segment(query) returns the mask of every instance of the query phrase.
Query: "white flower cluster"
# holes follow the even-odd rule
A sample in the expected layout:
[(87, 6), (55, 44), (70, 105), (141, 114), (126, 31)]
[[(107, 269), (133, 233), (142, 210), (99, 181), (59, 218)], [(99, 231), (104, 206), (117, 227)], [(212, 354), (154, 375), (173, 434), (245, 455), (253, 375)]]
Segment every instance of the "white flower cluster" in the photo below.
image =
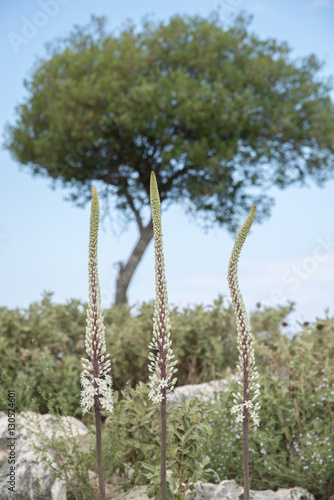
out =
[[(148, 396), (150, 400), (154, 403), (160, 403), (164, 398), (164, 391), (166, 394), (166, 400), (169, 400), (169, 395), (174, 389), (175, 384), (178, 378), (171, 380), (172, 374), (178, 370), (172, 366), (172, 370), (169, 375), (165, 378), (161, 378), (155, 373), (149, 376), (150, 384), (149, 382), (150, 391)], [(149, 371), (153, 371), (151, 369), (152, 363), (149, 367)]]
[(254, 205), (250, 213), (238, 234), (233, 248), (228, 271), (228, 281), (235, 313), (238, 338), (237, 339), (237, 346), (239, 354), (239, 363), (237, 366), (241, 376), (241, 381), (237, 382), (240, 388), (238, 394), (234, 394), (234, 405), (231, 409), (231, 413), (237, 413), (236, 422), (242, 422), (246, 416), (250, 416), (254, 425), (259, 425), (259, 419), (258, 412), (261, 406), (253, 401), (260, 395), (260, 386), (257, 382), (259, 375), (256, 369), (255, 362), (255, 356), (253, 346), (253, 336), (250, 327), (246, 309), (239, 286), (238, 277), (238, 263), (241, 250), (254, 220), (256, 208)]
[(248, 400), (244, 403), (239, 403), (238, 405), (237, 399), (241, 398), (240, 392), (238, 395), (234, 394), (235, 398), (234, 400), (234, 404), (230, 410), (232, 414), (237, 414), (235, 421), (238, 422), (242, 422), (245, 417), (244, 413), (245, 413), (244, 409), (248, 410), (248, 415), (252, 420), (254, 425), (259, 426), (260, 422), (258, 414), (259, 408), (260, 410), (260, 405), (257, 403), (254, 405), (253, 401), (260, 395), (259, 384), (256, 384), (254, 394), (253, 400)]
[[(153, 338), (148, 348), (158, 351), (156, 354), (150, 353), (148, 370), (152, 373), (149, 377), (150, 382), (149, 386), (151, 390), (148, 397), (154, 403), (160, 403), (164, 398), (164, 394), (168, 400), (168, 393), (173, 392), (177, 378), (172, 376), (177, 372), (176, 366), (177, 362), (174, 358), (173, 352), (171, 348), (170, 330), (169, 315), (166, 306), (163, 313), (160, 308), (164, 301), (161, 301), (157, 300), (153, 325)], [(162, 322), (157, 320), (157, 316), (166, 319)]]
[(155, 308), (153, 322), (153, 337), (151, 342), (149, 348), (157, 351), (156, 354), (150, 353), (148, 370), (151, 372), (149, 379), (150, 392), (148, 397), (154, 403), (159, 403), (164, 399), (168, 400), (168, 395), (174, 388), (177, 379), (173, 377), (177, 370), (173, 352), (171, 346), (169, 312), (168, 303), (167, 286), (165, 274), (161, 220), (160, 201), (157, 183), (154, 173), (151, 173), (150, 194), (150, 199), (151, 203), (155, 254), (155, 275), (156, 295)]
[(83, 389), (81, 392), (81, 401), (80, 403), (83, 408), (83, 414), (90, 411), (94, 404), (94, 396), (97, 395), (99, 396), (99, 401), (102, 408), (108, 411), (113, 412), (113, 400), (112, 379), (110, 375), (105, 375), (105, 379), (97, 378), (93, 378), (86, 369), (81, 374), (80, 378)]
[[(109, 354), (105, 355), (106, 348), (102, 309), (100, 303), (100, 291), (98, 286), (95, 298), (91, 292), (90, 301), (87, 312), (87, 322), (85, 343), (86, 347), (86, 351), (91, 360), (82, 357), (83, 366), (84, 370), (81, 375), (81, 383), (83, 387), (81, 394), (81, 406), (83, 406), (83, 413), (87, 412), (94, 404), (94, 396), (96, 393), (99, 397), (100, 408), (113, 412), (113, 400), (112, 381), (111, 376), (107, 373), (111, 370), (110, 365)], [(93, 359), (96, 368), (93, 367)]]
[[(238, 334), (237, 345), (239, 353), (239, 364), (236, 366), (239, 371), (241, 379), (238, 383), (239, 387), (238, 393), (234, 395), (234, 405), (231, 410), (231, 413), (238, 413), (235, 421), (242, 422), (245, 416), (244, 409), (248, 410), (248, 414), (252, 420), (254, 425), (259, 426), (260, 422), (258, 412), (260, 409), (260, 405), (257, 401), (254, 405), (255, 400), (260, 396), (260, 385), (257, 381), (259, 377), (255, 364), (255, 355), (253, 345), (253, 336), (250, 330), (248, 319), (246, 313), (242, 314), (244, 306), (241, 296), (236, 299), (237, 319), (237, 330)], [(240, 302), (242, 305), (240, 308)]]
[(81, 373), (81, 384), (83, 388), (81, 392), (81, 404), (84, 413), (88, 411), (96, 404), (98, 409), (102, 408), (112, 412), (113, 410), (113, 400), (112, 381), (111, 376), (107, 373), (111, 370), (110, 365), (109, 354), (105, 355), (106, 350), (105, 333), (105, 329), (103, 319), (103, 311), (101, 305), (101, 298), (98, 274), (97, 252), (99, 219), (99, 202), (96, 189), (93, 186), (92, 195), (89, 247), (89, 262), (88, 266), (89, 274), (89, 301), (87, 311), (86, 330), (85, 343), (86, 351), (90, 359), (82, 358), (84, 372)]

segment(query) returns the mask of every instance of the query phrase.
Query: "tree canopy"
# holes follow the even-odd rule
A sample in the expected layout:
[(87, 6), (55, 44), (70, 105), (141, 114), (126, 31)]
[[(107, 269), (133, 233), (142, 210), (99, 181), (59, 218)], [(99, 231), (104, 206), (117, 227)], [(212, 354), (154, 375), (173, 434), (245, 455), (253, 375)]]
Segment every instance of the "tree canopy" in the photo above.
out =
[(87, 28), (76, 27), (70, 35), (49, 46), (47, 57), (38, 61), (30, 78), (24, 82), (29, 95), (17, 109), (17, 123), (7, 127), (6, 145), (20, 163), (27, 165), (36, 174), (43, 174), (72, 188), (72, 198), (79, 204), (85, 204), (90, 198), (92, 184), (100, 180), (106, 191), (99, 194), (101, 200), (113, 200), (115, 209), (137, 223), (142, 238), (147, 227), (145, 241), (152, 238), (151, 221), (147, 224), (150, 172), (155, 171), (162, 204), (180, 202), (207, 225), (218, 223), (234, 231), (253, 205), (257, 204), (257, 221), (269, 214), (272, 200), (267, 193), (271, 185), (283, 188), (295, 183), (303, 184), (309, 177), (321, 185), (334, 175), (334, 108), (330, 97), (331, 83), (319, 77), (320, 63), (314, 55), (295, 61), (291, 59), (291, 50), (288, 45), (271, 39), (261, 40), (249, 30), (249, 20), (239, 17), (228, 27), (223, 26), (216, 15), (208, 18), (175, 16), (165, 23), (146, 22), (139, 31), (130, 23), (116, 35), (106, 33), (103, 19), (94, 19)]

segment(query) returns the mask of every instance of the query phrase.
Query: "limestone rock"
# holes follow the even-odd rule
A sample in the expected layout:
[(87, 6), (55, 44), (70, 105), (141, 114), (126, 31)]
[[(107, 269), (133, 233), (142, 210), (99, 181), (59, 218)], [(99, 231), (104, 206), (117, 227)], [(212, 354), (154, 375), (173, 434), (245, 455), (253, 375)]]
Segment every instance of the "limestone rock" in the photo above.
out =
[[(195, 491), (188, 496), (189, 500), (243, 500), (243, 488), (234, 481), (232, 480), (223, 480), (220, 484), (216, 485), (209, 483), (203, 483), (199, 481), (195, 485)], [(250, 500), (314, 500), (314, 496), (304, 489), (299, 487), (293, 487), (295, 488), (279, 489), (275, 492), (271, 490), (259, 491), (250, 491)]]
[(221, 393), (225, 393), (229, 388), (231, 380), (238, 380), (240, 375), (236, 374), (228, 377), (224, 379), (198, 384), (181, 386), (176, 388), (174, 392), (175, 394), (170, 396), (170, 402), (177, 401), (184, 402), (188, 399), (194, 398), (203, 401), (209, 401), (214, 400), (215, 396)]
[[(0, 499), (8, 498), (36, 500), (48, 499), (53, 500), (66, 500), (66, 483), (58, 479), (54, 479), (41, 460), (39, 455), (32, 445), (34, 444), (38, 447), (44, 441), (53, 437), (84, 436), (88, 431), (85, 425), (73, 417), (65, 417), (57, 418), (51, 415), (39, 415), (32, 412), (24, 412), (16, 416), (15, 431), (15, 441), (13, 441), (8, 434), (8, 423), (7, 416), (4, 412), (0, 412), (0, 440), (1, 458), (5, 462), (0, 471)], [(15, 495), (7, 489), (11, 485), (7, 483), (10, 471), (10, 465), (8, 461), (8, 445), (11, 441), (15, 443)], [(48, 453), (47, 458), (54, 462), (52, 455)]]

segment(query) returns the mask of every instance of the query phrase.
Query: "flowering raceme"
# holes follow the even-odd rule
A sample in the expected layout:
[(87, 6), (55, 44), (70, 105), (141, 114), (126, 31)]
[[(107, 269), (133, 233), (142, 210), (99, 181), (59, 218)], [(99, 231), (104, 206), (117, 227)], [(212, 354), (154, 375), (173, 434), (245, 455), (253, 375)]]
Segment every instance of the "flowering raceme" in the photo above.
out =
[(154, 403), (160, 403), (161, 413), (161, 450), (160, 473), (160, 496), (161, 500), (167, 500), (167, 456), (166, 452), (167, 448), (167, 400), (170, 393), (174, 388), (177, 379), (172, 377), (177, 370), (173, 352), (171, 346), (169, 313), (167, 291), (167, 285), (165, 275), (161, 221), (160, 199), (157, 182), (154, 172), (151, 172), (150, 187), (150, 201), (152, 213), (152, 218), (155, 254), (155, 275), (156, 295), (155, 308), (153, 322), (153, 339), (148, 347), (157, 353), (149, 353), (149, 364), (148, 369), (151, 374), (149, 377), (150, 392), (148, 397)]
[(150, 353), (149, 358), (150, 363), (148, 369), (152, 373), (149, 377), (151, 390), (149, 394), (149, 399), (154, 403), (158, 403), (165, 399), (168, 399), (168, 395), (174, 388), (177, 379), (173, 377), (177, 370), (173, 352), (171, 346), (169, 312), (168, 304), (167, 287), (165, 273), (161, 223), (160, 202), (159, 193), (155, 175), (152, 171), (151, 176), (151, 190), (150, 197), (154, 237), (155, 257), (155, 272), (156, 294), (155, 309), (153, 321), (153, 337), (149, 347), (157, 353)]
[(260, 422), (258, 414), (260, 407), (259, 403), (255, 402), (260, 394), (260, 386), (257, 382), (259, 375), (255, 366), (255, 358), (253, 346), (253, 336), (249, 324), (246, 308), (239, 288), (238, 277), (238, 263), (242, 247), (254, 220), (255, 216), (256, 207), (254, 206), (238, 234), (233, 249), (229, 264), (228, 275), (228, 280), (233, 304), (235, 311), (237, 331), (238, 335), (237, 344), (239, 355), (239, 363), (237, 367), (241, 375), (241, 379), (238, 383), (240, 387), (238, 394), (234, 394), (234, 404), (231, 409), (231, 413), (236, 415), (236, 422), (242, 422), (250, 417), (254, 424), (258, 426)]
[(103, 314), (101, 304), (100, 288), (98, 276), (97, 251), (98, 241), (99, 215), (99, 202), (96, 189), (93, 186), (91, 207), (90, 226), (89, 253), (89, 302), (87, 312), (85, 345), (87, 354), (90, 359), (82, 358), (84, 371), (80, 375), (81, 383), (83, 388), (81, 392), (81, 404), (84, 413), (88, 412), (93, 406), (113, 412), (113, 401), (112, 380), (109, 374), (110, 368), (109, 354), (105, 355), (106, 350), (105, 337), (105, 329), (103, 321)]

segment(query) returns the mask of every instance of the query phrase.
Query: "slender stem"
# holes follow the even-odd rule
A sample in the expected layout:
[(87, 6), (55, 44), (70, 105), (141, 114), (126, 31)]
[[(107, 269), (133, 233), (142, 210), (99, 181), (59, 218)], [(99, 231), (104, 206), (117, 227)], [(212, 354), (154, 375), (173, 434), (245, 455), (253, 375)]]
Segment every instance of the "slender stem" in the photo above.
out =
[[(161, 496), (161, 500), (167, 500), (167, 493), (166, 472), (166, 449), (167, 445), (166, 441), (167, 431), (167, 424), (166, 403), (166, 394), (161, 403), (161, 480), (160, 484)], [(167, 389), (164, 389), (165, 394)]]
[(98, 395), (94, 395), (95, 403), (95, 414), (96, 436), (96, 441), (97, 463), (97, 467), (99, 479), (99, 500), (105, 500), (105, 491), (104, 472), (103, 468), (102, 449), (101, 425), (101, 415), (99, 405), (99, 400)]
[(244, 500), (249, 500), (249, 490), (250, 486), (249, 481), (249, 454), (248, 431), (248, 410), (245, 407), (244, 410), (243, 431), (243, 461), (244, 483)]
[[(244, 480), (244, 500), (249, 500), (249, 490), (250, 486), (249, 479), (249, 444), (248, 437), (249, 415), (249, 410), (244, 405), (243, 412), (243, 458)], [(249, 399), (249, 353), (247, 337), (247, 332), (246, 328), (243, 328), (243, 337), (242, 341), (243, 355), (243, 397), (245, 404)], [(240, 302), (238, 300), (240, 307), (241, 308)]]

